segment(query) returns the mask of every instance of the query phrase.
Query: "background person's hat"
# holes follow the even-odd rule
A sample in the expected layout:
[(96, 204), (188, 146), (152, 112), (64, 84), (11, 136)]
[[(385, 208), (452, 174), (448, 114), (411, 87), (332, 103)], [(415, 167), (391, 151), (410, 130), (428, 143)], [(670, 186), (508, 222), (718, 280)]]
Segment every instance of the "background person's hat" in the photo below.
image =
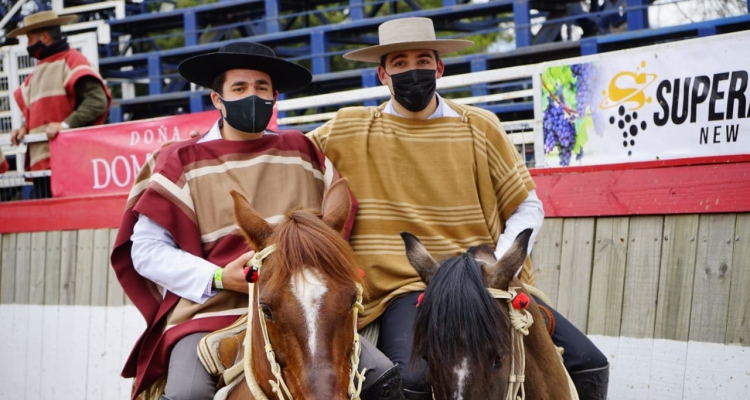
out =
[(247, 41), (240, 41), (231, 43), (223, 46), (216, 52), (192, 57), (180, 63), (178, 69), (180, 74), (190, 81), (206, 88), (210, 88), (218, 75), (229, 70), (240, 69), (256, 70), (266, 73), (271, 77), (273, 88), (281, 92), (292, 92), (306, 87), (312, 80), (312, 74), (308, 69), (288, 61), (276, 57), (273, 50), (261, 44)]
[(34, 30), (48, 27), (65, 25), (77, 20), (78, 16), (74, 14), (57, 17), (59, 16), (53, 11), (42, 11), (24, 17), (23, 22), (23, 27), (15, 29), (7, 34), (7, 37), (11, 38), (16, 37)]
[(473, 45), (473, 41), (463, 40), (440, 40), (436, 39), (433, 23), (431, 19), (415, 17), (390, 20), (381, 24), (378, 31), (379, 37), (379, 45), (369, 47), (346, 53), (343, 57), (350, 60), (379, 63), (382, 56), (393, 52), (409, 50), (434, 50), (441, 54), (462, 50)]

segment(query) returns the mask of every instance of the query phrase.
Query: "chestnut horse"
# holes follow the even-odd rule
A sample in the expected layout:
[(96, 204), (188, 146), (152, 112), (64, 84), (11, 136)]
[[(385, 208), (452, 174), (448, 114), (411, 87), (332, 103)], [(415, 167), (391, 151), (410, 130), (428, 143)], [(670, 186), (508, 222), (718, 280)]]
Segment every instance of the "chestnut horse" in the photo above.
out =
[(245, 349), (245, 374), (242, 380), (229, 395), (228, 399), (347, 399), (359, 396), (357, 367), (359, 352), (359, 338), (355, 330), (358, 309), (361, 305), (362, 279), (357, 261), (351, 249), (342, 236), (352, 206), (346, 180), (342, 179), (333, 184), (324, 197), (321, 211), (299, 209), (289, 212), (283, 221), (274, 227), (266, 222), (238, 192), (232, 192), (235, 205), (235, 220), (255, 253), (254, 265), (258, 270), (257, 281), (253, 284), (248, 316), (249, 348)]
[[(495, 261), (493, 249), (488, 246), (471, 247), (467, 253), (437, 263), (416, 237), (406, 232), (402, 233), (409, 262), (428, 286), (419, 304), (415, 323), (412, 362), (420, 357), (426, 359), (428, 365), (427, 382), (431, 385), (435, 399), (514, 399), (518, 397), (529, 399), (571, 399), (569, 382), (561, 360), (546, 328), (536, 302), (524, 291), (522, 283), (514, 276), (525, 260), (531, 229), (519, 234), (511, 248), (499, 261)], [(518, 309), (510, 310), (509, 304), (517, 294)], [(529, 325), (527, 312), (537, 322)], [(526, 304), (518, 305), (519, 300), (525, 300)], [(515, 332), (513, 325), (521, 330)]]

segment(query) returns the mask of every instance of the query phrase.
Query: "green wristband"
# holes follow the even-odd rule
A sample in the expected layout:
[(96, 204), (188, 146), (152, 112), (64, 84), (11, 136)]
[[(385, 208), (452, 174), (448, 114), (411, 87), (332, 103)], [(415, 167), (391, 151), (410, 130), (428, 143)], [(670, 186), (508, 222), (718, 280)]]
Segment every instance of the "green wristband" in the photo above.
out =
[(222, 280), (223, 270), (222, 268), (217, 268), (214, 274), (214, 284), (217, 290), (222, 290), (224, 289)]

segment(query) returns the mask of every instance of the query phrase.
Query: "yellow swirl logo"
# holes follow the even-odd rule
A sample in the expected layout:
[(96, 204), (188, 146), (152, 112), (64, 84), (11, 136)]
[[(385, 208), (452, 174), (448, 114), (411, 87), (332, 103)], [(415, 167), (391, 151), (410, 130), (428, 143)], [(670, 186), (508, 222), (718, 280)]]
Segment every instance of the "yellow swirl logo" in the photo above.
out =
[(640, 68), (634, 72), (630, 71), (620, 72), (611, 79), (607, 90), (601, 91), (604, 99), (598, 107), (603, 110), (626, 105), (627, 110), (636, 110), (642, 108), (647, 103), (651, 103), (653, 98), (645, 96), (644, 89), (656, 81), (657, 75), (637, 71), (646, 67), (646, 62), (642, 60)]

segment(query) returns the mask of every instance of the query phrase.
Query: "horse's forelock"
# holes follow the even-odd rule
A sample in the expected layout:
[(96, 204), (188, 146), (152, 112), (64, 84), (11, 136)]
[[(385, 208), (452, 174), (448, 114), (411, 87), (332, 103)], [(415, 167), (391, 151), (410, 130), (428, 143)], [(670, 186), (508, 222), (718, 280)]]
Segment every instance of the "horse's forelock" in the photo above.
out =
[(290, 276), (307, 268), (312, 268), (320, 272), (331, 285), (344, 286), (349, 285), (353, 282), (362, 283), (362, 278), (358, 271), (359, 265), (355, 256), (348, 244), (339, 233), (328, 227), (320, 218), (320, 214), (314, 210), (297, 209), (288, 213), (286, 217), (274, 231), (273, 235), (268, 239), (268, 243), (277, 245), (273, 255), (272, 279), (268, 282), (272, 286), (276, 283), (282, 285), (288, 280)]
[[(412, 364), (420, 357), (426, 359), (430, 365), (429, 372), (429, 379), (434, 389), (452, 391), (451, 384), (455, 379), (453, 368), (466, 358), (467, 364), (473, 366), (488, 365), (485, 359), (491, 356), (500, 357), (509, 352), (510, 347), (509, 320), (499, 309), (495, 301), (486, 290), (480, 269), (471, 255), (464, 254), (460, 257), (448, 259), (442, 262), (431, 282), (418, 309), (414, 331), (414, 348)], [(471, 374), (483, 373), (475, 368)]]

